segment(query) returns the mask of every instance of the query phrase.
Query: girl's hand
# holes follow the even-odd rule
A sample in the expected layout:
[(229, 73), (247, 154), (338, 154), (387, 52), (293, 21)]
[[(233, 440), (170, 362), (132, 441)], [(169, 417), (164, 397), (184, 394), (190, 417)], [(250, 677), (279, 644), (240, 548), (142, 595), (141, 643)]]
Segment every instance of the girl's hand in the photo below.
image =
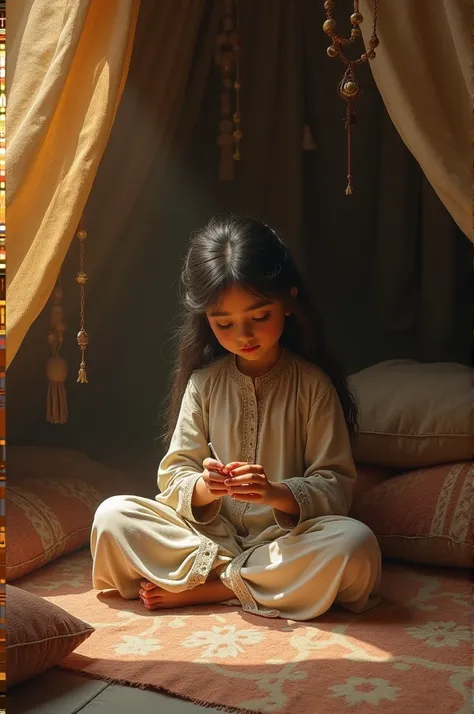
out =
[(213, 500), (217, 500), (222, 497), (228, 494), (227, 488), (224, 484), (225, 479), (228, 478), (229, 472), (227, 468), (223, 464), (216, 460), (211, 458), (206, 458), (203, 462), (203, 470), (201, 478), (209, 495), (213, 497)]
[(267, 479), (262, 466), (257, 464), (251, 464), (240, 462), (232, 462), (226, 466), (229, 475), (223, 482), (229, 496), (236, 500), (250, 502), (259, 502), (269, 504), (274, 500), (276, 493), (275, 485)]

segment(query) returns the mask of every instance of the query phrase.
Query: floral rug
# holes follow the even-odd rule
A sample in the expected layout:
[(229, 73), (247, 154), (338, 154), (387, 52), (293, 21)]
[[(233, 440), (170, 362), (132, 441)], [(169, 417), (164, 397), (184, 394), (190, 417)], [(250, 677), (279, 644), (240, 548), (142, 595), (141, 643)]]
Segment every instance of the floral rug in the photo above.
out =
[(162, 690), (203, 705), (247, 712), (273, 712), (283, 714), (299, 712), (334, 713), (382, 711), (387, 714), (441, 711), (445, 714), (471, 712), (471, 630), (469, 622), (471, 587), (467, 573), (393, 564), (385, 564), (381, 605), (360, 616), (335, 608), (316, 621), (305, 623), (247, 615), (236, 607), (220, 606), (148, 613), (139, 601), (125, 601), (113, 593), (99, 594), (91, 589), (91, 561), (87, 550), (63, 558), (14, 583), (51, 601), (96, 627), (96, 632), (62, 663), (64, 667), (100, 679)]

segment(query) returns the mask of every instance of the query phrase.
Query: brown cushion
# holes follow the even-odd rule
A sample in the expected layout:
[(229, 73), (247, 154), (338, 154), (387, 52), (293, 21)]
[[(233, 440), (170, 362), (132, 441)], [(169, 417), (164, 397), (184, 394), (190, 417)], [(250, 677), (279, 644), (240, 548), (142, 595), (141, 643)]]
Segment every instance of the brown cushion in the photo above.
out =
[(471, 463), (459, 463), (416, 470), (392, 477), (365, 492), (355, 500), (350, 516), (368, 525), (377, 536), (383, 555), (416, 563), (466, 568), (471, 566), (473, 543), (471, 525), (471, 495), (474, 469)]
[(104, 466), (81, 453), (67, 450), (32, 447), (11, 447), (9, 451), (9, 485), (7, 491), (7, 527), (9, 539), (6, 555), (7, 580), (12, 581), (36, 569), (62, 555), (77, 549), (87, 544), (95, 511), (100, 503), (109, 496), (130, 491), (132, 487), (131, 478), (116, 470)]
[(58, 664), (94, 632), (94, 628), (55, 605), (33, 594), (13, 586), (6, 585), (7, 607), (7, 687), (11, 686), (36, 675), (49, 668)]
[(358, 398), (360, 409), (360, 432), (354, 443), (354, 456), (356, 461), (403, 469), (447, 463), (471, 459), (473, 454), (472, 393), (472, 372), (470, 368), (459, 364), (445, 363), (424, 364), (408, 360), (382, 362), (349, 377), (349, 385)]
[(360, 496), (384, 481), (392, 475), (393, 475), (393, 471), (374, 466), (357, 464), (356, 466), (357, 474), (357, 479), (354, 487), (353, 496), (353, 502), (355, 502)]

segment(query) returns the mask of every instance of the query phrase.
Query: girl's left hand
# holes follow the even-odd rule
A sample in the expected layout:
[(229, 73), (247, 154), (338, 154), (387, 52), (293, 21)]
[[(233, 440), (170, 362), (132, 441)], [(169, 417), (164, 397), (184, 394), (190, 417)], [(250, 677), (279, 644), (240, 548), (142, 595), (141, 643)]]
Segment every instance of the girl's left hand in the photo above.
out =
[(269, 503), (274, 498), (275, 492), (275, 486), (267, 478), (261, 465), (241, 462), (233, 462), (225, 466), (230, 472), (229, 478), (225, 479), (224, 484), (227, 488), (229, 496), (236, 500), (248, 502), (254, 502)]

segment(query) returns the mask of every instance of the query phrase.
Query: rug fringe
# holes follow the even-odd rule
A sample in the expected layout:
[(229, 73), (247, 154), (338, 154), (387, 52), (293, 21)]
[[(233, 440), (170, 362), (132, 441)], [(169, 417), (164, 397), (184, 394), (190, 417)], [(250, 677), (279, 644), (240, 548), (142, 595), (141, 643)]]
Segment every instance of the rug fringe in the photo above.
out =
[(57, 668), (64, 671), (73, 672), (80, 676), (106, 682), (108, 684), (115, 684), (123, 686), (127, 686), (143, 690), (148, 690), (166, 693), (174, 698), (189, 701), (196, 705), (206, 708), (213, 708), (219, 711), (229, 712), (231, 714), (262, 714), (262, 710), (255, 710), (230, 706), (221, 704), (214, 702), (208, 702), (189, 696), (182, 694), (178, 694), (164, 686), (158, 686), (150, 684), (131, 682), (128, 680), (117, 677), (109, 677), (85, 670), (81, 670), (63, 665), (57, 665)]

